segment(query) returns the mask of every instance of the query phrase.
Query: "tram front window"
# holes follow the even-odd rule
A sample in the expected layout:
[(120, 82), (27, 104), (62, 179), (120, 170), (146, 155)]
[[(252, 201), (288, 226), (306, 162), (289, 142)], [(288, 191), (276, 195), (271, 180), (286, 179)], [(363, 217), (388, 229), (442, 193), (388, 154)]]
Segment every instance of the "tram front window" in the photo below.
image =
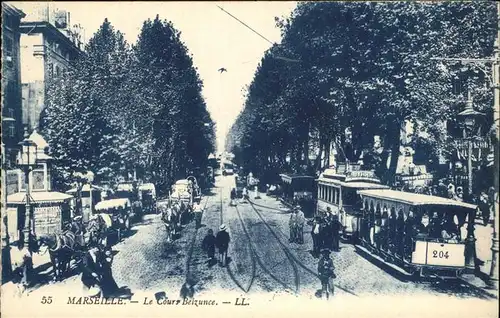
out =
[(343, 205), (357, 206), (361, 207), (362, 206), (362, 202), (360, 197), (357, 193), (357, 189), (344, 188), (342, 192), (343, 196), (342, 201), (343, 199)]

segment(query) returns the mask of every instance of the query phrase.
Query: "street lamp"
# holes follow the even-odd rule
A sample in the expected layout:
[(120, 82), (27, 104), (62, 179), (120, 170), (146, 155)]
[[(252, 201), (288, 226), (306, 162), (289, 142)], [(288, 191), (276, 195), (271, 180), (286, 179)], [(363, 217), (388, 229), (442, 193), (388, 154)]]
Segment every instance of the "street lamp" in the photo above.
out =
[(25, 139), (19, 143), (20, 149), (17, 160), (17, 163), (21, 168), (24, 171), (26, 188), (25, 219), (25, 225), (23, 231), (24, 247), (27, 247), (31, 256), (31, 246), (32, 238), (34, 235), (34, 216), (31, 210), (30, 180), (29, 176), (31, 171), (36, 167), (37, 159), (37, 145), (30, 139), (26, 128), (25, 130)]
[[(473, 130), (476, 123), (476, 119), (485, 115), (483, 113), (475, 111), (472, 106), (473, 102), (469, 91), (466, 107), (463, 111), (458, 114), (459, 118), (463, 118), (464, 124), (463, 138), (467, 141), (467, 158), (468, 162), (467, 169), (468, 176), (467, 199), (470, 202), (472, 198), (472, 141), (474, 134)], [(469, 272), (474, 272), (476, 268), (475, 264), (476, 262), (476, 251), (474, 230), (475, 215), (476, 211), (471, 211), (468, 218), (467, 235), (465, 250), (465, 256), (466, 270)]]
[[(10, 240), (8, 228), (7, 203), (7, 163), (5, 149), (5, 145), (2, 137), (1, 146), (1, 159), (2, 181), (1, 196), (2, 194), (1, 205), (1, 227), (2, 239), (1, 237), (2, 245), (2, 281), (6, 281), (12, 274), (12, 270), (10, 250)], [(16, 121), (12, 118), (4, 116), (2, 118), (2, 123), (10, 122), (14, 122)]]

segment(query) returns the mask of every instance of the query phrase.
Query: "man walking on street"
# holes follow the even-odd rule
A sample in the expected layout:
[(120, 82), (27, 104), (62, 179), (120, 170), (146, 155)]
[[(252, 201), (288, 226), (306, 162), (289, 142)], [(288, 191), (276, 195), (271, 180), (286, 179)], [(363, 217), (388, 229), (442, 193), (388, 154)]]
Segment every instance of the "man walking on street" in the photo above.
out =
[(340, 249), (339, 245), (340, 241), (340, 233), (342, 226), (342, 225), (339, 220), (338, 215), (333, 215), (333, 219), (331, 225), (333, 239), (332, 250), (336, 252), (338, 252)]
[(221, 266), (225, 268), (227, 261), (227, 254), (228, 246), (230, 241), (230, 237), (226, 230), (227, 230), (226, 225), (222, 224), (218, 233), (217, 234), (216, 239), (216, 243), (219, 253), (219, 261)]
[(334, 272), (335, 268), (332, 260), (330, 257), (330, 251), (327, 249), (323, 249), (321, 257), (318, 263), (318, 275), (320, 279), (322, 287), (322, 296), (326, 294), (326, 299), (329, 299), (330, 293), (333, 297), (334, 293), (333, 279), (337, 277)]
[(289, 227), (290, 235), (289, 242), (292, 243), (296, 241), (297, 239), (297, 229), (296, 231), (297, 225), (297, 216), (296, 211), (297, 210), (293, 209), (290, 216), (289, 223)]
[(319, 239), (320, 233), (320, 217), (316, 216), (314, 219), (312, 226), (311, 234), (313, 242), (313, 248), (312, 253), (315, 258), (317, 258), (319, 254), (320, 248), (320, 243)]
[(195, 215), (196, 225), (196, 229), (198, 229), (201, 227), (201, 223), (203, 211), (203, 209), (200, 203), (199, 202), (195, 202), (193, 209), (194, 215)]
[(304, 214), (301, 209), (300, 205), (297, 205), (296, 208), (297, 212), (296, 219), (297, 225), (296, 229), (297, 233), (296, 232), (297, 238), (297, 243), (302, 244), (304, 243), (304, 239), (303, 230), (305, 223), (305, 218)]

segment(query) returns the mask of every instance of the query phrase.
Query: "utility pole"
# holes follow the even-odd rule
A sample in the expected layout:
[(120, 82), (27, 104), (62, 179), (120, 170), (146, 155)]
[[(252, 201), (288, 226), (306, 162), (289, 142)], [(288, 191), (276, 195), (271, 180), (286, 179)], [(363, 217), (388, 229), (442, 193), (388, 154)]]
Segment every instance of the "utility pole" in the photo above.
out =
[(498, 25), (500, 25), (500, 2), (497, 2), (497, 36), (494, 46), (494, 56), (490, 58), (477, 59), (475, 58), (431, 58), (431, 60), (445, 61), (466, 64), (472, 64), (488, 76), (487, 72), (483, 67), (492, 62), (491, 79), (491, 85), (494, 91), (494, 104), (493, 115), (494, 119), (493, 123), (494, 133), (493, 143), (494, 151), (494, 201), (493, 205), (494, 213), (494, 217), (492, 241), (492, 256), (490, 274), (489, 276), (492, 287), (498, 289), (499, 273), (498, 263), (499, 241), (498, 235), (499, 229), (499, 222), (500, 218), (499, 211), (499, 172), (500, 168), (499, 157), (499, 120), (500, 98), (500, 29), (498, 29)]

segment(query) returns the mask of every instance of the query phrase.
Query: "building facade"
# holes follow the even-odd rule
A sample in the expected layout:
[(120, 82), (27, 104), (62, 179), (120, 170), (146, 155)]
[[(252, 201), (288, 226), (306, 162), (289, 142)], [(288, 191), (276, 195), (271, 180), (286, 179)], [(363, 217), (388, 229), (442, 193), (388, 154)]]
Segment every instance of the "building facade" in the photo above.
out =
[(61, 76), (81, 54), (83, 45), (82, 30), (78, 25), (71, 26), (70, 15), (67, 11), (54, 9), (50, 3), (36, 4), (39, 10), (35, 10), (20, 24), (21, 40), (21, 57), (22, 91), (23, 103), (22, 107), (23, 113), (23, 123), (32, 131), (39, 126), (40, 115), (45, 105), (45, 95), (51, 79)]
[(22, 116), (22, 106), (20, 60), (20, 21), (25, 15), (22, 11), (9, 4), (2, 3), (2, 101), (2, 142), (5, 146), (5, 156), (7, 167), (11, 167), (15, 161), (15, 157), (17, 153), (18, 144), (23, 137)]

